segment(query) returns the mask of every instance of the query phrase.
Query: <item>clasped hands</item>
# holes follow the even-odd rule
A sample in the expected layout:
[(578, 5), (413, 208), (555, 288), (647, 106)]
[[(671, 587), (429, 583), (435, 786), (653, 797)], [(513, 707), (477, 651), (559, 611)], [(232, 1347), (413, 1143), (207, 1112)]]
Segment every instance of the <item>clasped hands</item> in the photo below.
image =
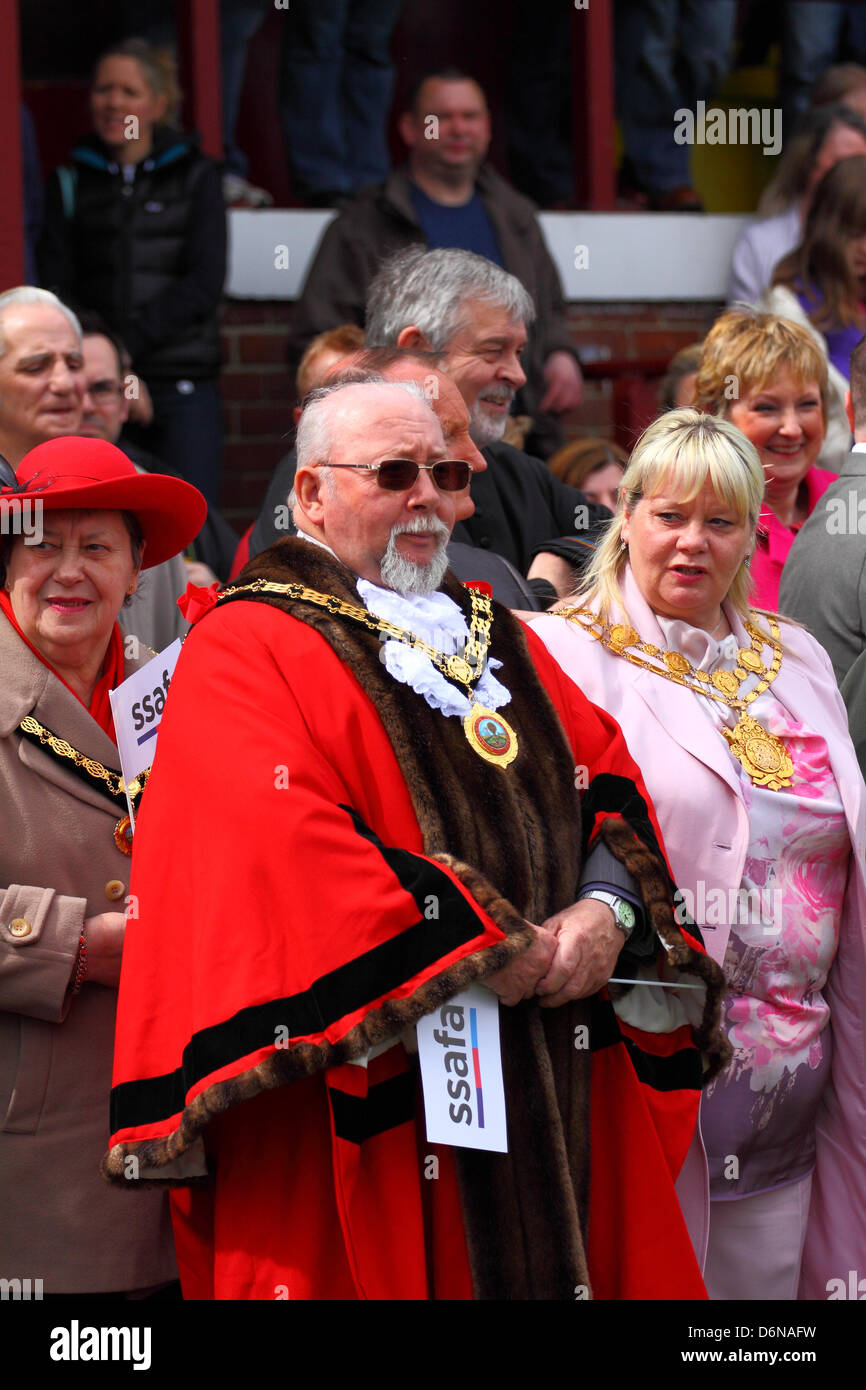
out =
[(616, 962), (625, 940), (623, 932), (617, 927), (611, 907), (597, 899), (585, 898), (534, 927), (535, 938), (529, 950), (483, 981), (507, 1007), (537, 996), (542, 1007), (557, 1007), (571, 1000), (591, 995), (607, 983), (615, 968)]

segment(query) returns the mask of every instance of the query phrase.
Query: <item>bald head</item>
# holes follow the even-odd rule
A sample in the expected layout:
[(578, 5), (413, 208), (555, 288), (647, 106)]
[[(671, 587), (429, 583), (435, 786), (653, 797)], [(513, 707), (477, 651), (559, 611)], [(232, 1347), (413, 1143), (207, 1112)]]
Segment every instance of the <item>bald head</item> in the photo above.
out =
[(387, 383), (366, 380), (327, 384), (311, 394), (299, 420), (296, 441), (298, 468), (314, 465), (327, 465), (335, 448), (357, 432), (359, 420), (365, 425), (369, 421), (384, 422), (391, 418), (400, 419), (405, 412), (420, 414), (422, 418), (434, 414), (420, 387), (411, 381)]
[[(366, 347), (349, 355), (329, 370), (326, 379), (331, 382), (358, 382), (376, 379), (416, 383), (439, 420), (449, 456), (469, 462), (474, 474), (487, 469), (487, 461), (471, 439), (469, 411), (457, 386), (438, 366), (439, 355), (421, 350), (410, 349)], [(457, 497), (456, 520), (465, 520), (474, 514), (475, 507), (467, 487)]]
[[(316, 392), (302, 414), (297, 437), (298, 467), (295, 477), (295, 522), (299, 531), (324, 542), (352, 572), (373, 583), (405, 592), (429, 592), (440, 584), (448, 562), (445, 547), (454, 524), (457, 493), (440, 490), (434, 481), (429, 466), (448, 457), (442, 430), (421, 389), (412, 382), (396, 383), (352, 383)], [(382, 486), (377, 465), (397, 458), (418, 464), (417, 475), (409, 487), (396, 491)]]

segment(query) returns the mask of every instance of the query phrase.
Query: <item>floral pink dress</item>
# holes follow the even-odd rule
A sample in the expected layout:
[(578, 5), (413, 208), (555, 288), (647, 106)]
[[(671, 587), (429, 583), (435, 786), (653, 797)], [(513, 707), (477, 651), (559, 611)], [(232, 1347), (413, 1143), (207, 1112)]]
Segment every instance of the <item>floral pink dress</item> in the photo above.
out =
[[(701, 1121), (713, 1200), (730, 1200), (768, 1192), (808, 1176), (815, 1164), (815, 1117), (820, 1096), (830, 1074), (829, 1008), (822, 994), (835, 953), (852, 847), (825, 740), (789, 715), (769, 688), (747, 708), (768, 731), (784, 739), (794, 766), (791, 786), (774, 791), (754, 785), (739, 760), (733, 759), (749, 815), (750, 839), (740, 890), (726, 906), (731, 930), (724, 966), (728, 987), (725, 1006), (727, 1031), (734, 1050), (730, 1065), (703, 1094)], [(732, 636), (717, 644), (701, 632), (708, 670), (733, 667), (738, 644)], [(715, 701), (699, 700), (717, 727), (735, 725), (739, 713)], [(687, 650), (681, 624), (663, 622), (670, 645)]]

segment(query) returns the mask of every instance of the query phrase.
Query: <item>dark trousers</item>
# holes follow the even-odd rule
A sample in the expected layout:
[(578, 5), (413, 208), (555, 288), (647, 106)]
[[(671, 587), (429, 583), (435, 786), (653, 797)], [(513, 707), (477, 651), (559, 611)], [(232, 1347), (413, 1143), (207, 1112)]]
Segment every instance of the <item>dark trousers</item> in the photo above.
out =
[(730, 68), (732, 43), (737, 8), (735, 0), (617, 0), (615, 15), (616, 70), (617, 99), (627, 160), (639, 185), (655, 192), (665, 192), (690, 183), (690, 147), (674, 141), (675, 112), (686, 107), (694, 110), (698, 99), (711, 101)]
[(145, 429), (127, 426), (126, 434), (130, 440), (153, 453), (169, 468), (200, 489), (211, 507), (218, 506), (222, 458), (222, 422), (218, 380), (214, 379), (190, 381), (147, 382), (154, 408), (154, 422)]
[(294, 189), (303, 196), (327, 191), (348, 195), (385, 178), (390, 168), (386, 130), (393, 89), (391, 40), (404, 0), (293, 0), (283, 19), (280, 106)]

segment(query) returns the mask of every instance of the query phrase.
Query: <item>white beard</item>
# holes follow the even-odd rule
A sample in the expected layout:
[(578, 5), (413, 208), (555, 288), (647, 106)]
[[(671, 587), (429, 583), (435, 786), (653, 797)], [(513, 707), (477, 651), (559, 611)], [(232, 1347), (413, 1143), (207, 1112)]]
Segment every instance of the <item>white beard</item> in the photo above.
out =
[[(450, 534), (447, 527), (437, 517), (419, 518), (411, 524), (392, 527), (386, 551), (381, 562), (380, 569), (382, 585), (401, 593), (428, 594), (439, 588), (448, 566), (447, 543)], [(402, 534), (422, 534), (432, 532), (439, 540), (437, 551), (428, 563), (421, 564), (402, 555), (396, 548), (396, 540)]]
[[(508, 420), (508, 413), (492, 415), (485, 410), (485, 402), (477, 399), (470, 411), (470, 425), (469, 434), (473, 442), (479, 449), (499, 441), (503, 436)], [(509, 392), (507, 397), (502, 398), (510, 403), (513, 399), (514, 393)]]

